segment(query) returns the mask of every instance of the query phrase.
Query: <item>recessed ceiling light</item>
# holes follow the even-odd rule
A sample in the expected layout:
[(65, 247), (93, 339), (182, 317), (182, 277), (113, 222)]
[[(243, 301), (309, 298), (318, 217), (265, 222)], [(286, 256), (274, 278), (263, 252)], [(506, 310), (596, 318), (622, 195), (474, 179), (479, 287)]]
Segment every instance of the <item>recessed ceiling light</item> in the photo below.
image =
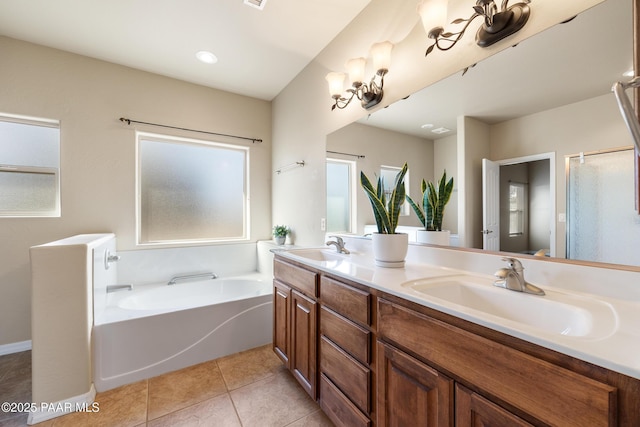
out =
[(634, 77), (635, 73), (633, 69), (632, 69), (630, 70), (629, 70), (624, 73), (623, 72), (623, 76), (628, 77)]
[(218, 58), (212, 53), (208, 51), (200, 51), (196, 53), (196, 57), (202, 62), (208, 64), (213, 64), (217, 62)]
[(254, 7), (260, 10), (263, 10), (267, 0), (244, 0), (244, 4), (247, 5)]
[(433, 127), (434, 125), (430, 123), (426, 123), (421, 126), (422, 129), (428, 129)]
[(440, 127), (440, 128), (433, 129), (432, 132), (438, 134), (442, 134), (452, 131), (449, 129), (444, 127)]

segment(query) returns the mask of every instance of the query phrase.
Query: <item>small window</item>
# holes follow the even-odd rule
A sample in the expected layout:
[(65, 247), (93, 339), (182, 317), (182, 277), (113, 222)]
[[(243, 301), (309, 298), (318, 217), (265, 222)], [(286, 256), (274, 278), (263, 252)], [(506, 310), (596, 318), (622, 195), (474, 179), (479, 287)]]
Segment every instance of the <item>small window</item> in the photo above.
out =
[[(380, 171), (380, 176), (382, 177), (385, 196), (387, 201), (388, 201), (394, 189), (395, 179), (397, 175), (402, 169), (402, 167), (386, 166), (382, 165)], [(410, 216), (410, 205), (406, 202), (402, 204), (400, 212), (400, 216)], [(407, 195), (409, 193), (408, 189), (410, 188), (409, 171), (407, 171), (404, 178), (404, 184)]]
[(9, 217), (60, 217), (60, 154), (60, 133), (58, 121), (9, 115), (0, 115), (0, 216)]
[(327, 159), (326, 170), (327, 212), (327, 219), (326, 232), (355, 232), (356, 211), (355, 206), (355, 175), (356, 165), (354, 161), (341, 160), (337, 159)]
[(525, 220), (525, 214), (526, 198), (525, 185), (520, 183), (509, 183), (509, 236), (520, 236), (524, 234)]
[(144, 133), (137, 133), (138, 179), (138, 244), (157, 244), (248, 240), (248, 234), (248, 177), (249, 149), (220, 143)]

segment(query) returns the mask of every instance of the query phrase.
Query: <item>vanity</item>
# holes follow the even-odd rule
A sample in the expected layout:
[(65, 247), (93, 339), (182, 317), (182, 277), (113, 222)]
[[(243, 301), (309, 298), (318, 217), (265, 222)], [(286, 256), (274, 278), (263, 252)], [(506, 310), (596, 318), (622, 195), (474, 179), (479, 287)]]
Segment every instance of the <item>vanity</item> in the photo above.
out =
[[(411, 245), (405, 269), (374, 267), (367, 239), (345, 239), (352, 254), (338, 254), (333, 248), (303, 249), (277, 252), (274, 261), (274, 350), (309, 394), (336, 425), (343, 426), (479, 426), (637, 426), (640, 422), (640, 331), (640, 300), (635, 295), (627, 300), (609, 292), (592, 294), (597, 286), (587, 287), (588, 293), (574, 289), (570, 279), (548, 286), (539, 277), (561, 277), (568, 267), (530, 257), (521, 258), (533, 282), (548, 292), (545, 296), (529, 295), (492, 286), (493, 272), (505, 263), (495, 254)], [(600, 272), (587, 271), (596, 281)], [(456, 263), (470, 269), (453, 268)]]

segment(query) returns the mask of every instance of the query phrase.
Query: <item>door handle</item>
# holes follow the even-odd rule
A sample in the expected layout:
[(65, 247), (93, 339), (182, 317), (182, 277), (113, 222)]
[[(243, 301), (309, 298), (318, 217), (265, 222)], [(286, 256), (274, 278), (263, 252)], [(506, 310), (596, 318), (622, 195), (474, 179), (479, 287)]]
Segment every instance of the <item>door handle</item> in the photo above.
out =
[(481, 233), (485, 235), (492, 233), (494, 232), (491, 230), (481, 230)]

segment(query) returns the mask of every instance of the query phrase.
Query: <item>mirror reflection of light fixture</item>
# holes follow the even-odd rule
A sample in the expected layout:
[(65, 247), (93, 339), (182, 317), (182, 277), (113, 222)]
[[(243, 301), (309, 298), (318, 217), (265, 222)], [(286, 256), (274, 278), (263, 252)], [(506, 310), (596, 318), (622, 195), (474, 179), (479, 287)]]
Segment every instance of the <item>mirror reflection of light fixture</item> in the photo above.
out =
[[(346, 66), (352, 86), (345, 91), (349, 93), (348, 98), (343, 97), (345, 74), (338, 72), (330, 72), (326, 77), (329, 87), (330, 94), (335, 103), (332, 106), (332, 111), (336, 108), (343, 109), (350, 103), (354, 96), (361, 101), (361, 106), (366, 109), (370, 109), (379, 103), (382, 99), (383, 95), (384, 77), (388, 72), (390, 65), (390, 56), (393, 45), (390, 41), (376, 43), (371, 48), (371, 54), (373, 61), (373, 66), (376, 72), (368, 84), (363, 82), (365, 74), (366, 59), (361, 57), (352, 59), (347, 62)], [(379, 77), (379, 83), (376, 83), (376, 77)]]
[(523, 0), (509, 7), (509, 0), (502, 0), (499, 11), (494, 0), (477, 0), (473, 7), (474, 13), (467, 19), (460, 18), (453, 20), (451, 24), (465, 24), (459, 32), (446, 32), (440, 24), (446, 20), (446, 13), (447, 9), (446, 0), (423, 0), (418, 6), (418, 12), (422, 19), (422, 23), (430, 38), (436, 41), (426, 50), (425, 57), (436, 48), (443, 51), (451, 49), (463, 36), (469, 26), (475, 18), (482, 16), (485, 21), (476, 33), (476, 43), (481, 47), (487, 47), (515, 33), (524, 27), (530, 15), (529, 0)]

